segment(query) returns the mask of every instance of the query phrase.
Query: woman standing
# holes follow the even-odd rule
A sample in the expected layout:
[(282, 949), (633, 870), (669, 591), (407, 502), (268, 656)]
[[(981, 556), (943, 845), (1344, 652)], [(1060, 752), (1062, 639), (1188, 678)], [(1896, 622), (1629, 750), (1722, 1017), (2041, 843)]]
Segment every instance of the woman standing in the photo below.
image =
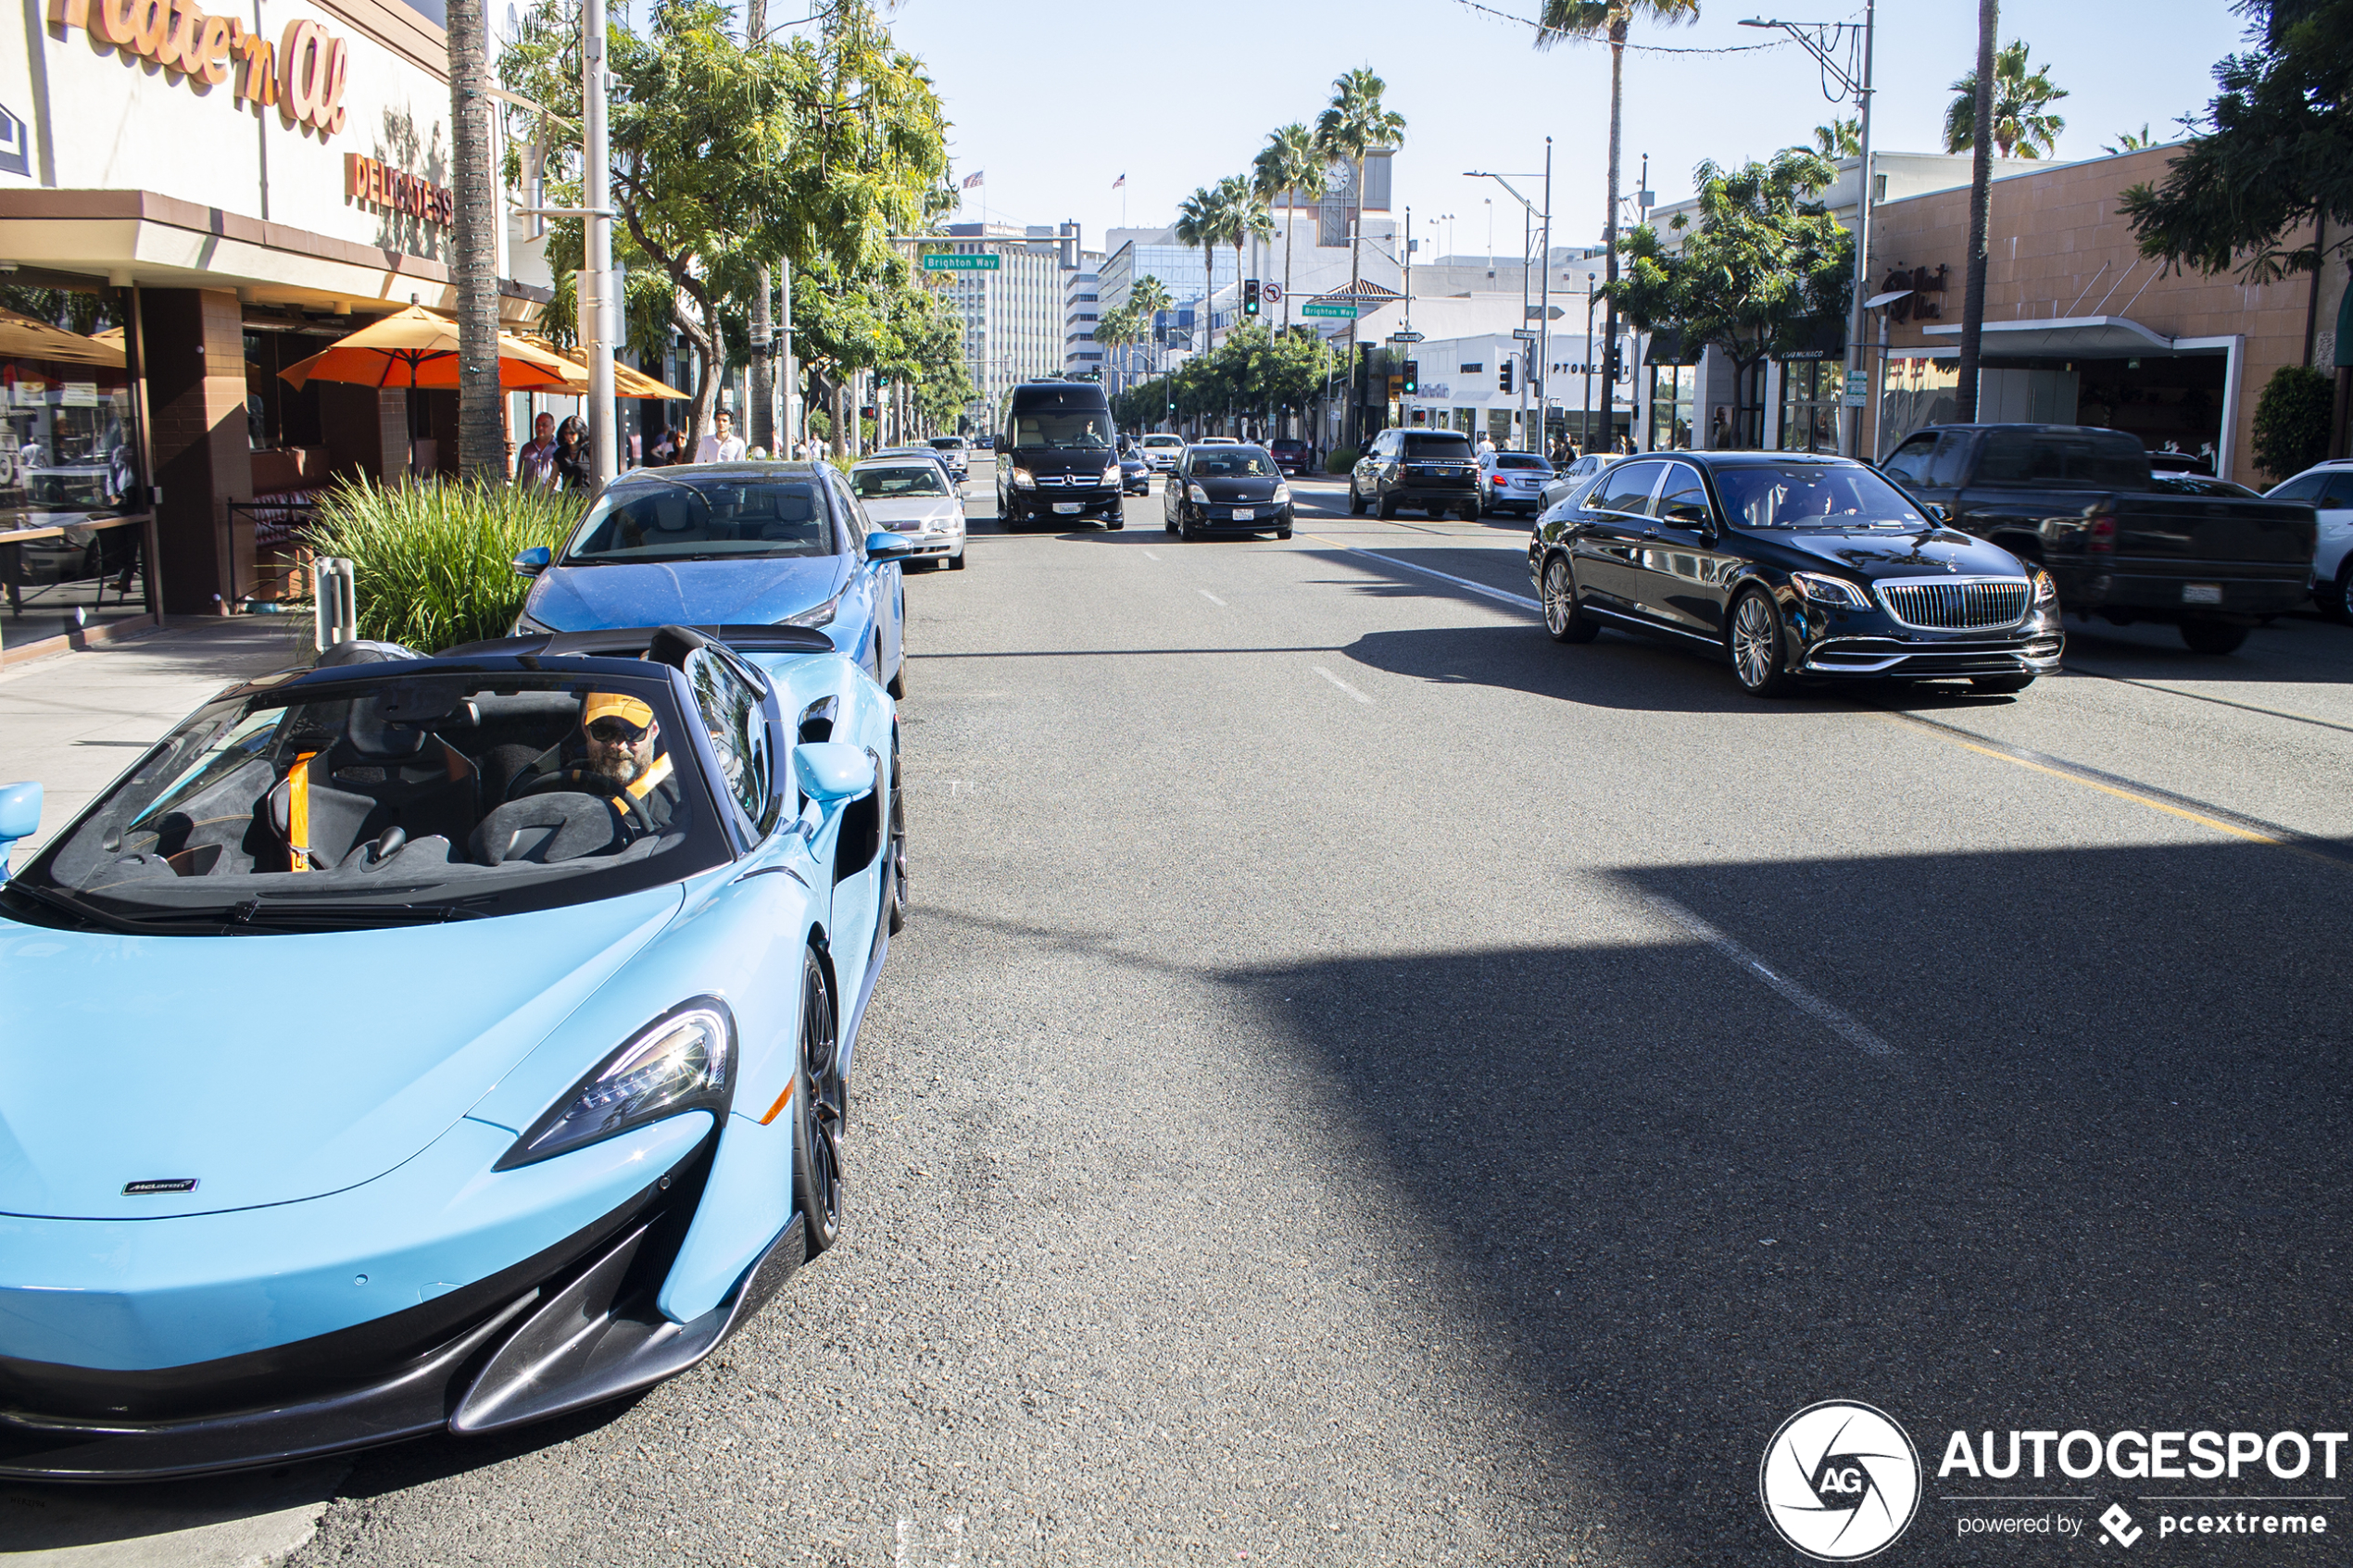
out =
[(578, 416), (565, 418), (558, 431), (554, 466), (558, 488), (568, 493), (584, 494), (593, 488), (592, 454), (587, 443), (587, 427)]

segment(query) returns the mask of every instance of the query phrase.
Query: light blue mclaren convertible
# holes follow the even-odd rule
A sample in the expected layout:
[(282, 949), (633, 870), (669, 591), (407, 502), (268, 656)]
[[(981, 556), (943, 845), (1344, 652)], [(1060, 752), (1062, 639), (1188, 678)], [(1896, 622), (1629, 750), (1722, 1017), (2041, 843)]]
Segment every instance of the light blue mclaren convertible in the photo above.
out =
[[(815, 629), (670, 626), (510, 639), (427, 656), (347, 644), (316, 669), (232, 687), (174, 729), (0, 889), (0, 1474), (53, 1479), (166, 1477), (262, 1464), (439, 1431), (484, 1433), (606, 1400), (682, 1372), (737, 1330), (841, 1225), (841, 1147), (854, 1042), (908, 891), (894, 702)], [(29, 789), (0, 790), (0, 837), (25, 833)]]

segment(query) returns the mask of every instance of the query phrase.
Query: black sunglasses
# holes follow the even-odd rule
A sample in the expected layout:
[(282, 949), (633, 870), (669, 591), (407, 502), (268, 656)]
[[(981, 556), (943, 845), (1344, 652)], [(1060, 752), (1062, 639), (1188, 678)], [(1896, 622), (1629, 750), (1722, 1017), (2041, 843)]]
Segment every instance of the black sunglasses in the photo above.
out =
[(619, 719), (602, 718), (587, 726), (587, 733), (591, 738), (601, 742), (635, 744), (646, 734), (649, 727), (634, 726)]

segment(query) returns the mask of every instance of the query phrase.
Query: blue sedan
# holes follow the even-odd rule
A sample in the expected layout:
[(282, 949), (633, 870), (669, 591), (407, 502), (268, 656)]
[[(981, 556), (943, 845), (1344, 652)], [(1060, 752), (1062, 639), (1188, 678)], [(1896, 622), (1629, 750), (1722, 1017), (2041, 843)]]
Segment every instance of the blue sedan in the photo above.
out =
[[(729, 628), (725, 640), (674, 627), (500, 640), (429, 658), (347, 644), (320, 668), (232, 687), (177, 726), (0, 891), (0, 1475), (54, 1479), (157, 1478), (266, 1464), (434, 1432), (486, 1433), (605, 1400), (674, 1374), (711, 1353), (841, 1232), (841, 1145), (854, 1043), (907, 898), (895, 704), (815, 630)], [(0, 839), (30, 831), (33, 789), (0, 789)]]
[(857, 659), (895, 696), (904, 696), (904, 596), (900, 562), (909, 542), (875, 528), (839, 472), (825, 463), (739, 462), (631, 470), (606, 487), (559, 554), (537, 548), (516, 558), (516, 570), (535, 578), (515, 631), (532, 633), (656, 625), (783, 624), (822, 630), (836, 648)]

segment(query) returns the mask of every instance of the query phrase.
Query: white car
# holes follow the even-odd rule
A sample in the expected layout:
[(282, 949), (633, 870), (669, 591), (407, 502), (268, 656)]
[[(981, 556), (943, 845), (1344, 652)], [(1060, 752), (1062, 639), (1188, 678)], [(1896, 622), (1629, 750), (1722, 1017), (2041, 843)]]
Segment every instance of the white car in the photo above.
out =
[(1589, 482), (1617, 459), (1617, 454), (1591, 453), (1576, 458), (1565, 468), (1558, 470), (1543, 485), (1541, 499), (1541, 508), (1547, 509), (1571, 495), (1581, 492)]
[(932, 437), (928, 445), (947, 461), (954, 477), (959, 481), (966, 479), (969, 473), (970, 445), (968, 439), (960, 435)]
[(1139, 455), (1153, 472), (1164, 473), (1172, 470), (1182, 454), (1186, 444), (1181, 436), (1164, 433), (1143, 434), (1139, 443)]
[(2334, 459), (2322, 462), (2265, 493), (2268, 499), (2304, 502), (2315, 507), (2319, 524), (2312, 574), (2313, 597), (2323, 614), (2335, 621), (2353, 620), (2353, 459)]
[(878, 528), (909, 536), (913, 543), (906, 560), (944, 560), (952, 571), (965, 567), (966, 519), (962, 497), (946, 479), (939, 462), (931, 457), (912, 455), (872, 457), (851, 465), (849, 482), (870, 521)]

